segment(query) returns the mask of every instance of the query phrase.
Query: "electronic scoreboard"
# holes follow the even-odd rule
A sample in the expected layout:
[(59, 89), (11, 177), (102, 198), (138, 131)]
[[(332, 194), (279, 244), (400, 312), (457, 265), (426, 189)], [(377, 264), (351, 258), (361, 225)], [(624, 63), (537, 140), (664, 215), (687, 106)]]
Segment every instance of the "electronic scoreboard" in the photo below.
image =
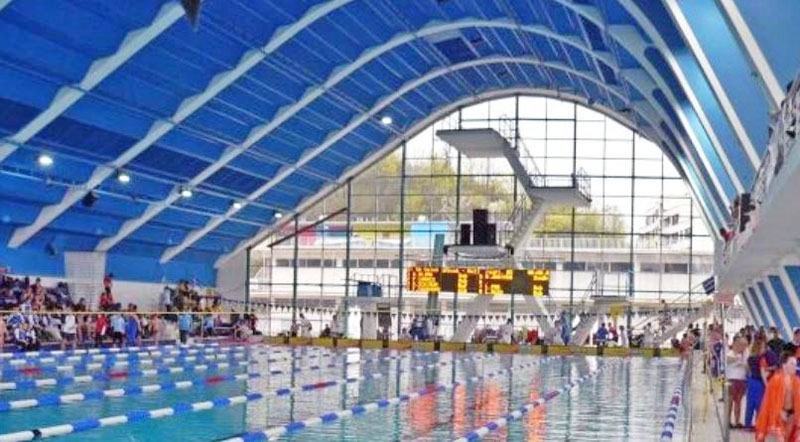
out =
[(407, 275), (407, 288), (412, 291), (435, 293), (445, 292), (472, 293), (488, 295), (519, 294), (538, 296), (548, 295), (550, 276), (550, 271), (541, 269), (530, 270), (518, 269), (489, 269), (446, 267), (430, 267), (416, 266), (408, 268)]

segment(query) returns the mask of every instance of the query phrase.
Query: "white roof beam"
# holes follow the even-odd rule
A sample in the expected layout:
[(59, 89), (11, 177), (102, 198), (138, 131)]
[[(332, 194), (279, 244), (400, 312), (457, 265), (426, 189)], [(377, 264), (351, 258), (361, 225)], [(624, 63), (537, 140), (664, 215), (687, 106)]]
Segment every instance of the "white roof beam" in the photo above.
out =
[[(487, 20), (483, 19), (468, 18), (451, 22), (433, 22), (414, 32), (402, 32), (382, 44), (367, 49), (355, 60), (348, 64), (335, 69), (324, 83), (311, 88), (296, 102), (279, 110), (274, 118), (268, 122), (252, 129), (245, 141), (238, 145), (230, 147), (220, 158), (188, 182), (188, 186), (192, 187), (201, 183), (250, 147), (265, 137), (322, 95), (362, 67), (385, 53), (416, 39), (435, 34), (470, 27), (484, 27), (514, 29), (518, 28), (527, 32), (536, 33), (560, 42), (570, 44), (596, 57), (602, 57), (611, 66), (617, 65), (607, 52), (597, 53), (586, 47), (585, 42), (574, 36), (561, 35), (541, 25), (521, 25), (506, 19)], [(151, 219), (175, 201), (178, 197), (170, 196), (151, 211), (147, 211), (140, 217), (124, 224), (129, 228), (122, 229), (113, 237), (103, 240), (98, 246), (98, 251), (108, 250), (134, 230)], [(284, 169), (277, 175), (281, 180), (296, 170), (297, 166), (291, 166)], [(648, 72), (664, 83), (651, 64), (647, 62)], [(643, 53), (631, 52), (640, 56), (639, 60), (647, 61)], [(692, 133), (691, 127), (687, 125), (687, 132)], [(708, 174), (715, 176), (711, 168)], [(587, 14), (581, 9), (579, 14)], [(727, 198), (722, 191), (722, 199)], [(673, 105), (677, 103), (672, 96)], [(680, 112), (680, 107), (676, 105), (677, 111)]]
[[(579, 97), (554, 91), (528, 88), (520, 88), (508, 91), (494, 91), (467, 98), (445, 107), (418, 123), (403, 136), (397, 138), (372, 155), (360, 165), (350, 170), (336, 182), (328, 186), (294, 210), (290, 215), (299, 213), (314, 204), (323, 196), (350, 177), (355, 176), (391, 151), (403, 140), (416, 133), (421, 131), (434, 122), (460, 107), (477, 101), (520, 93), (529, 93), (534, 92), (544, 95), (569, 98), (577, 101), (581, 101)], [(220, 258), (216, 265), (220, 265), (236, 254), (256, 244), (277, 226), (263, 227), (260, 232), (252, 238), (243, 242), (232, 252)], [(602, 83), (598, 78), (583, 72), (575, 71), (574, 74), (593, 82), (615, 94), (624, 101), (629, 101), (622, 92)], [(643, 102), (636, 107), (643, 112), (645, 118), (654, 129), (660, 133), (660, 129), (656, 120), (647, 118), (658, 108), (651, 105), (647, 102)], [(635, 127), (635, 123), (629, 120), (614, 109), (609, 109), (595, 104), (590, 106), (598, 109), (607, 114), (615, 116), (618, 120), (631, 127)], [(555, 69), (572, 69), (562, 63), (546, 63), (527, 58), (519, 58), (513, 62), (533, 64), (547, 65)], [(482, 59), (453, 66), (449, 69), (454, 69), (459, 66), (466, 67), (475, 62), (492, 63), (498, 60)], [(388, 105), (382, 101), (370, 111), (373, 115)], [(661, 115), (665, 122), (675, 131), (674, 127), (661, 110)], [(432, 72), (424, 78), (420, 77), (429, 82), (434, 77)], [(632, 84), (636, 87), (638, 82), (632, 80)], [(328, 140), (333, 140), (337, 135), (332, 135)], [(704, 213), (708, 224), (708, 214)], [(342, 130), (341, 136), (347, 135)]]
[(737, 136), (741, 145), (754, 168), (758, 168), (761, 161), (747, 132), (726, 92), (695, 34), (676, 0), (664, 0), (668, 8), (699, 64), (726, 116)]
[[(87, 182), (70, 190), (59, 203), (45, 207), (39, 214), (33, 224), (16, 229), (9, 243), (9, 247), (18, 247), (62, 214), (89, 192), (100, 185), (118, 169), (128, 163), (155, 143), (163, 136), (206, 104), (234, 82), (243, 76), (268, 56), (304, 29), (330, 12), (354, 0), (332, 0), (327, 3), (310, 8), (300, 19), (291, 25), (279, 28), (264, 47), (251, 50), (245, 53), (234, 68), (214, 76), (202, 92), (184, 100), (169, 119), (155, 121), (143, 138), (139, 140), (107, 165), (98, 167), (93, 172)], [(166, 6), (176, 5), (180, 12), (178, 19), (183, 13), (183, 9), (178, 2), (172, 2)]]
[[(334, 70), (325, 83), (309, 90), (293, 105), (278, 111), (278, 115), (267, 124), (254, 128), (243, 143), (231, 149), (218, 160), (190, 181), (190, 186), (202, 182), (242, 152), (266, 136), (317, 98), (356, 71), (379, 56), (415, 39), (443, 32), (469, 27), (482, 27), (514, 29), (541, 35), (582, 50), (595, 59), (601, 59), (610, 66), (617, 66), (609, 52), (592, 51), (585, 41), (575, 36), (567, 36), (561, 35), (542, 25), (522, 25), (506, 19), (488, 20), (468, 18), (453, 22), (440, 23), (436, 22), (427, 25), (415, 32), (405, 32), (398, 34), (383, 44), (367, 49), (354, 61), (347, 65)], [(305, 154), (300, 160), (302, 164), (287, 167), (282, 170), (272, 179), (253, 193), (260, 196), (295, 171), (306, 162), (302, 158), (309, 158)], [(162, 257), (162, 261), (170, 259), (185, 248), (180, 245), (168, 249)], [(581, 9), (576, 12), (582, 15), (591, 15), (593, 20), (600, 20), (599, 26), (604, 26), (596, 10)], [(224, 217), (210, 220), (206, 227), (199, 230), (211, 231), (207, 227), (222, 224)], [(193, 235), (186, 238), (195, 241), (200, 239)], [(254, 200), (248, 196), (246, 202)], [(709, 174), (715, 177), (711, 168)], [(691, 128), (687, 126), (687, 131), (691, 133)], [(644, 60), (642, 49), (640, 56)], [(318, 152), (317, 148), (310, 152)], [(314, 157), (319, 153), (315, 153), (310, 158)]]
[[(744, 192), (744, 188), (736, 171), (731, 164), (726, 151), (719, 140), (713, 127), (703, 109), (681, 67), (658, 31), (649, 19), (632, 0), (618, 0), (621, 6), (626, 9), (653, 41), (657, 50), (663, 55), (676, 77), (698, 117), (734, 186), (738, 194)], [(683, 115), (682, 120), (687, 120), (683, 123), (690, 132), (691, 128), (685, 115), (682, 111), (679, 115)], [(699, 151), (703, 151), (700, 143), (695, 143)], [(665, 88), (664, 93), (668, 92), (669, 88)], [(727, 202), (727, 197), (723, 192), (723, 195)], [(713, 174), (713, 168), (708, 171)]]
[(749, 60), (756, 71), (770, 101), (770, 107), (775, 110), (780, 108), (780, 103), (785, 99), (785, 94), (767, 59), (738, 8), (734, 0), (717, 0), (722, 7)]
[(146, 27), (129, 32), (125, 37), (116, 52), (109, 56), (94, 61), (80, 82), (73, 85), (62, 86), (55, 95), (49, 106), (23, 127), (16, 133), (6, 138), (0, 145), (0, 163), (10, 156), (21, 145), (27, 142), (67, 110), (75, 103), (126, 62), (139, 51), (162, 33), (184, 15), (184, 9), (176, 0), (163, 5), (151, 23)]
[[(410, 81), (391, 94), (380, 100), (369, 110), (352, 119), (346, 126), (339, 130), (330, 134), (323, 143), (308, 151), (292, 166), (284, 169), (274, 177), (251, 194), (242, 202), (243, 206), (254, 201), (337, 142), (409, 92), (436, 78), (462, 69), (484, 65), (506, 63), (521, 63), (547, 67), (567, 72), (597, 84), (605, 90), (612, 87), (604, 85), (602, 79), (587, 72), (578, 71), (561, 62), (542, 62), (528, 58), (499, 56), (473, 60), (446, 67), (435, 69), (423, 76)], [(163, 264), (190, 246), (212, 230), (227, 220), (239, 210), (232, 207), (225, 215), (212, 218), (207, 222), (206, 226), (191, 232), (181, 243), (166, 250), (160, 259)], [(617, 90), (612, 91), (623, 101), (627, 101), (627, 97)]]

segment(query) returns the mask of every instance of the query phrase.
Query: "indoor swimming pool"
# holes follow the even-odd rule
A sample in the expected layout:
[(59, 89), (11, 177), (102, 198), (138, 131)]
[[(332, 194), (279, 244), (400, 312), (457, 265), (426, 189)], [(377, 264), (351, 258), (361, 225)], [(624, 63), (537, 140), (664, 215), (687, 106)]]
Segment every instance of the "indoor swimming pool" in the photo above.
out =
[[(425, 353), (402, 351), (265, 346), (199, 346), (183, 348), (166, 347), (124, 351), (116, 354), (43, 354), (27, 357), (4, 355), (0, 360), (0, 441), (25, 440), (53, 436), (53, 440), (188, 441), (239, 440), (294, 440), (447, 441), (487, 432), (484, 440), (543, 441), (658, 441), (673, 391), (680, 378), (680, 360), (673, 358), (623, 358), (576, 356), (501, 355), (488, 353)], [(497, 429), (490, 422), (537, 400), (542, 404)], [(685, 441), (687, 430), (685, 415), (679, 416), (673, 441)]]

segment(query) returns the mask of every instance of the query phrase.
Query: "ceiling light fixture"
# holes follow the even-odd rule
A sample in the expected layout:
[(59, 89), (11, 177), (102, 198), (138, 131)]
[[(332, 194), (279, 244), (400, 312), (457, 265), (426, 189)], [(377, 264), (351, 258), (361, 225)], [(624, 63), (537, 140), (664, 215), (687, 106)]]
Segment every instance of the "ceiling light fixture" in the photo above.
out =
[(117, 179), (120, 183), (125, 184), (130, 183), (131, 179), (130, 175), (124, 172), (118, 170), (117, 175)]
[(187, 187), (181, 189), (180, 195), (184, 198), (191, 198), (193, 195), (193, 193), (191, 189)]
[(40, 154), (37, 160), (39, 165), (43, 167), (48, 167), (52, 165), (54, 161), (52, 157), (46, 154)]
[(384, 126), (388, 126), (392, 124), (393, 120), (391, 116), (386, 115), (381, 118), (381, 122)]
[(279, 212), (275, 213), (274, 217), (277, 219), (281, 219), (283, 216), (283, 214)]
[(239, 210), (243, 207), (242, 203), (238, 201), (234, 201), (232, 204), (232, 206), (235, 210)]

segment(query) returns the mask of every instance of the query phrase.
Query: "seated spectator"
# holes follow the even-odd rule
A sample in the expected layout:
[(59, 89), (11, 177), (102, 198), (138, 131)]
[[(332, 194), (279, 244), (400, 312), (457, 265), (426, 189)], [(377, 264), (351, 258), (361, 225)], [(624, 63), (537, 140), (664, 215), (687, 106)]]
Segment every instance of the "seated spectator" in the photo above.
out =
[(329, 324), (326, 324), (322, 331), (320, 333), (320, 338), (327, 338), (331, 337), (331, 329)]
[(20, 326), (15, 329), (14, 334), (14, 342), (19, 351), (35, 351), (39, 349), (39, 342), (33, 329), (32, 325), (27, 322), (23, 322)]

